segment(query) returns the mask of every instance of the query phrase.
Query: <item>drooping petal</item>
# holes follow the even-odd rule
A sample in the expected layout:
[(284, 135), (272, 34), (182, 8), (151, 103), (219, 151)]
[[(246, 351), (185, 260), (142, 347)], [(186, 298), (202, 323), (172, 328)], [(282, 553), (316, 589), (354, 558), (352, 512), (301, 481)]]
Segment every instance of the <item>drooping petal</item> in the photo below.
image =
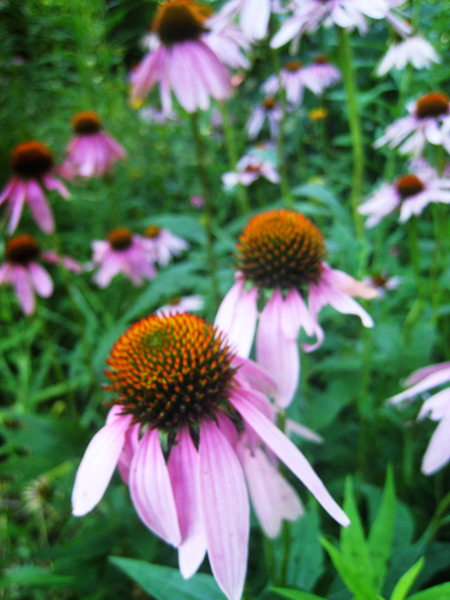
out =
[(27, 193), (27, 185), (19, 181), (14, 188), (13, 192), (10, 196), (9, 200), (11, 208), (11, 216), (8, 227), (8, 233), (10, 234), (15, 231), (20, 220), (23, 208)]
[(27, 191), (27, 198), (33, 217), (40, 228), (47, 234), (52, 233), (54, 229), (54, 224), (52, 214), (44, 194), (39, 184), (35, 181), (31, 180), (28, 184)]
[(29, 270), (32, 282), (38, 294), (42, 297), (49, 297), (53, 292), (53, 283), (50, 276), (47, 272), (42, 266), (35, 262), (31, 262), (29, 265)]
[(426, 475), (431, 475), (444, 466), (450, 459), (450, 412), (444, 416), (432, 436), (424, 456), (422, 464), (422, 472)]
[(13, 266), (8, 274), (11, 282), (14, 287), (17, 297), (24, 313), (27, 315), (33, 314), (35, 307), (35, 297), (32, 284), (28, 270), (24, 267), (20, 265)]
[(235, 356), (232, 360), (232, 367), (239, 369), (239, 374), (249, 382), (251, 388), (255, 390), (271, 396), (274, 396), (276, 392), (276, 384), (269, 374), (255, 362), (253, 360), (241, 358), (240, 356)]
[(432, 371), (427, 376), (420, 380), (417, 384), (401, 393), (394, 396), (389, 399), (389, 402), (395, 404), (412, 398), (418, 394), (428, 390), (438, 385), (445, 383), (450, 380), (450, 367)]
[(88, 445), (77, 472), (72, 495), (73, 516), (82, 516), (92, 510), (101, 499), (108, 485), (118, 461), (124, 442), (126, 432), (132, 420), (132, 416), (128, 415), (116, 419), (99, 430)]
[(213, 422), (201, 424), (199, 452), (201, 502), (210, 564), (216, 581), (229, 600), (240, 600), (243, 590), (247, 563), (249, 528), (249, 504), (243, 471), (237, 456), (226, 438)]

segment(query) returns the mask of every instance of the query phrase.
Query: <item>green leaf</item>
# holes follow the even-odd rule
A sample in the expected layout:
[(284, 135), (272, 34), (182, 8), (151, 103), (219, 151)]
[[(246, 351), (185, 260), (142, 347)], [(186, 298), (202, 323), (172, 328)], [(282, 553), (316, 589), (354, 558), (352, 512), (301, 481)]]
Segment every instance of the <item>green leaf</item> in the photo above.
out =
[(279, 595), (290, 600), (325, 600), (323, 597), (303, 591), (284, 588), (279, 588), (275, 587), (270, 589), (269, 591)]
[(450, 597), (450, 582), (441, 584), (428, 589), (417, 593), (410, 597), (409, 600), (448, 600)]
[(152, 564), (139, 560), (117, 557), (110, 557), (110, 561), (141, 586), (144, 590), (150, 594), (157, 600), (199, 600), (223, 600), (223, 595), (220, 591), (213, 577), (206, 574), (199, 574), (188, 580), (183, 579), (178, 569)]
[(72, 585), (76, 581), (76, 577), (55, 574), (49, 570), (34, 566), (35, 565), (28, 565), (26, 566), (20, 567), (0, 578), (0, 589), (5, 587), (21, 585), (28, 586), (65, 586)]
[(374, 573), (374, 585), (377, 592), (381, 591), (383, 584), (391, 548), (394, 525), (395, 509), (395, 490), (392, 465), (389, 464), (386, 475), (386, 480), (380, 505), (377, 515), (373, 523), (368, 539), (368, 543), (369, 551)]
[(390, 600), (404, 600), (407, 596), (410, 589), (414, 583), (422, 569), (424, 565), (425, 561), (424, 557), (421, 557), (400, 579), (394, 589), (391, 596)]

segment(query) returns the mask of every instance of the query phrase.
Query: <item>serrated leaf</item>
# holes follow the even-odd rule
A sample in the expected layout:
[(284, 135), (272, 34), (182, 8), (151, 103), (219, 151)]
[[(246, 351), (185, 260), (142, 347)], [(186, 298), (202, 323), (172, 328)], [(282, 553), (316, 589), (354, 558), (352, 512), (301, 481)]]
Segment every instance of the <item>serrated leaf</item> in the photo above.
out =
[(220, 591), (213, 577), (206, 574), (198, 574), (188, 580), (183, 579), (183, 578), (177, 569), (148, 563), (144, 561), (126, 558), (116, 557), (110, 557), (110, 561), (137, 583), (157, 600), (223, 600), (223, 595)]
[(424, 557), (421, 557), (400, 579), (394, 589), (391, 596), (390, 600), (403, 600), (406, 598), (409, 591), (412, 586), (417, 578), (424, 565), (425, 561)]
[(433, 587), (410, 596), (409, 600), (448, 600), (450, 597), (450, 583), (445, 583)]
[(322, 597), (317, 595), (302, 591), (285, 588), (270, 588), (269, 591), (274, 593), (284, 598), (291, 600), (326, 600)]

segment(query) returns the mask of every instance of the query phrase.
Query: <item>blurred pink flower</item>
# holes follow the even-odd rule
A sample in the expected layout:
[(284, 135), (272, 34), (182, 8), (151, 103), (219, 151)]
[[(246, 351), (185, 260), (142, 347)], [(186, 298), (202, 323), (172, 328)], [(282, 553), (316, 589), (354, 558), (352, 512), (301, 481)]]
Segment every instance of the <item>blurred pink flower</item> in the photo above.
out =
[(230, 97), (231, 89), (229, 73), (226, 67), (208, 45), (206, 37), (207, 31), (206, 22), (212, 11), (191, 0), (166, 0), (158, 9), (152, 24), (152, 30), (157, 36), (157, 44), (146, 56), (138, 67), (131, 75), (131, 98), (134, 105), (139, 105), (153, 86), (158, 82), (163, 112), (170, 113), (172, 109), (171, 91), (172, 89), (178, 101), (187, 112), (191, 113), (199, 109), (206, 110), (209, 106), (211, 96), (219, 101)]
[(392, 149), (398, 147), (401, 154), (410, 154), (417, 157), (422, 153), (426, 142), (436, 145), (443, 145), (450, 150), (450, 117), (449, 98), (443, 93), (429, 93), (408, 106), (409, 115), (396, 121), (387, 128), (385, 134), (374, 143), (374, 147), (378, 148), (386, 144)]
[(200, 209), (204, 207), (205, 203), (204, 197), (199, 195), (194, 195), (190, 197), (190, 203), (193, 208)]
[(208, 31), (205, 35), (204, 40), (210, 49), (214, 52), (221, 62), (233, 69), (248, 69), (251, 65), (244, 53), (250, 49), (250, 44), (240, 28), (230, 23), (225, 22), (215, 15), (207, 20)]
[(5, 254), (6, 261), (0, 267), (0, 285), (8, 283), (14, 287), (18, 300), (24, 313), (29, 316), (35, 312), (35, 291), (40, 296), (46, 298), (53, 293), (53, 283), (48, 273), (37, 261), (43, 259), (53, 263), (61, 263), (68, 269), (74, 272), (82, 272), (82, 267), (78, 262), (69, 257), (60, 257), (54, 252), (42, 252), (38, 243), (33, 237), (27, 234), (21, 234), (12, 238), (6, 243)]
[(404, 224), (412, 215), (419, 215), (431, 203), (450, 203), (450, 178), (440, 178), (435, 170), (423, 162), (416, 174), (405, 175), (397, 179), (394, 184), (383, 184), (367, 201), (360, 205), (358, 209), (359, 213), (370, 217), (366, 220), (366, 227), (370, 228), (376, 225), (387, 215), (399, 209), (399, 222)]
[(403, 278), (399, 276), (388, 277), (387, 273), (381, 273), (381, 274), (368, 277), (365, 277), (362, 282), (368, 285), (374, 289), (377, 293), (377, 297), (380, 298), (384, 297), (386, 291), (390, 291), (396, 289), (403, 282)]
[(254, 181), (261, 177), (265, 178), (272, 183), (278, 183), (280, 179), (279, 173), (274, 165), (270, 161), (261, 159), (256, 156), (250, 154), (246, 154), (237, 163), (235, 172), (228, 172), (222, 175), (222, 179), (225, 189), (229, 189), (239, 184), (247, 186), (251, 185)]
[(162, 315), (166, 315), (182, 313), (189, 312), (194, 312), (202, 310), (204, 307), (204, 300), (202, 296), (196, 295), (191, 296), (183, 297), (175, 297), (170, 300), (169, 303), (159, 308), (155, 313), (161, 316)]
[(28, 202), (33, 218), (42, 231), (48, 234), (54, 232), (54, 223), (52, 214), (44, 193), (42, 187), (50, 191), (54, 190), (67, 200), (70, 195), (64, 184), (53, 175), (57, 170), (54, 166), (53, 156), (48, 148), (43, 144), (37, 141), (30, 141), (18, 145), (13, 151), (11, 161), (14, 176), (8, 183), (0, 196), (0, 205), (5, 202), (9, 202), (8, 211), (11, 215), (7, 233), (14, 232), (20, 220), (24, 204)]
[[(233, 355), (220, 332), (194, 315), (178, 314), (167, 317), (155, 315), (142, 319), (122, 335), (112, 349), (108, 364), (109, 390), (114, 392), (116, 399), (104, 426), (92, 439), (79, 466), (72, 495), (73, 514), (80, 517), (93, 509), (101, 499), (117, 464), (128, 485), (136, 511), (146, 526), (165, 541), (178, 548), (180, 569), (185, 578), (193, 576), (207, 552), (214, 577), (229, 600), (240, 600), (245, 580), (250, 522), (248, 493), (240, 457), (242, 446), (239, 436), (248, 433), (257, 445), (281, 461), (301, 480), (333, 518), (346, 527), (349, 519), (332, 498), (302, 453), (272, 422), (272, 408), (265, 394), (273, 391), (273, 384), (261, 368), (251, 361)], [(253, 469), (258, 469), (250, 487), (257, 485), (254, 480), (267, 481), (267, 470), (274, 474), (258, 450), (255, 466), (246, 465), (247, 480), (253, 477)], [(295, 508), (288, 499), (286, 507), (272, 507), (275, 513), (285, 518), (294, 518)], [(263, 507), (263, 522), (267, 517), (268, 507)], [(280, 480), (274, 481), (281, 498)], [(273, 533), (278, 525), (274, 522), (269, 524)]]
[(100, 118), (95, 112), (87, 111), (76, 115), (72, 121), (75, 136), (66, 148), (66, 158), (62, 168), (67, 177), (72, 178), (76, 176), (87, 178), (95, 176), (99, 177), (107, 173), (111, 173), (115, 162), (126, 158), (126, 153), (122, 146), (106, 133), (104, 132)]
[(402, 70), (409, 64), (418, 69), (429, 69), (435, 63), (441, 62), (439, 56), (431, 44), (418, 34), (407, 38), (391, 45), (375, 71), (381, 77), (393, 69)]
[[(422, 464), (422, 472), (426, 475), (431, 475), (446, 465), (450, 459), (450, 388), (447, 388), (427, 398), (419, 412), (418, 419), (422, 420), (427, 416), (434, 421), (440, 422), (432, 436), (424, 456)], [(409, 389), (390, 398), (389, 402), (396, 404), (412, 399), (413, 397), (439, 385), (450, 382), (450, 361), (426, 367), (412, 373), (405, 383)]]
[[(275, 381), (277, 388), (275, 399), (277, 406), (284, 408), (290, 404), (297, 388), (300, 372), (298, 337), (302, 326), (308, 336), (317, 336), (315, 345), (303, 345), (303, 349), (311, 353), (323, 342), (324, 333), (318, 322), (318, 313), (328, 303), (341, 313), (358, 315), (366, 327), (373, 327), (373, 322), (367, 312), (352, 298), (356, 296), (368, 299), (376, 296), (377, 292), (369, 286), (357, 281), (343, 272), (330, 268), (323, 260), (326, 251), (322, 235), (312, 222), (303, 215), (292, 210), (281, 209), (261, 213), (250, 220), (239, 238), (237, 249), (238, 270), (235, 282), (220, 305), (215, 322), (218, 328), (228, 334), (230, 342), (241, 356), (249, 356), (253, 341), (258, 317), (258, 296), (267, 297), (265, 290), (270, 290), (270, 297), (260, 315), (256, 339), (256, 359)], [(303, 299), (308, 292), (309, 308)]]
[(239, 15), (239, 24), (244, 34), (249, 41), (254, 42), (262, 39), (267, 36), (270, 17), (272, 0), (230, 0), (224, 4), (217, 17), (226, 22), (232, 21), (235, 17)]
[(173, 234), (168, 230), (155, 225), (149, 225), (144, 232), (144, 238), (141, 238), (144, 247), (152, 260), (162, 266), (166, 266), (170, 261), (173, 256), (176, 256), (188, 249), (189, 245), (185, 240)]
[(157, 274), (153, 259), (151, 259), (145, 245), (145, 240), (141, 236), (135, 235), (127, 228), (119, 227), (109, 233), (107, 240), (99, 240), (92, 242), (93, 253), (93, 265), (99, 268), (93, 278), (100, 288), (104, 288), (109, 285), (113, 277), (120, 273), (124, 275), (136, 285), (141, 285), (144, 278), (150, 280), (155, 278)]
[(279, 124), (283, 116), (283, 112), (281, 108), (278, 104), (271, 96), (263, 100), (262, 103), (253, 110), (245, 126), (249, 139), (253, 140), (258, 136), (267, 118), (271, 137), (274, 139), (278, 136), (279, 128)]

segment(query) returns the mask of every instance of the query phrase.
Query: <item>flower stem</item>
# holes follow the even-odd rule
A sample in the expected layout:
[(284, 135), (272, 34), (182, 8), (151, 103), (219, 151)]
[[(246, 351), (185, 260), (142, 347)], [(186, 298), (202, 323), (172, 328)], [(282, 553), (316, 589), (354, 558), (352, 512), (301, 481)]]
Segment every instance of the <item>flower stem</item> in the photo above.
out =
[[(227, 151), (230, 164), (231, 170), (235, 172), (238, 159), (238, 154), (236, 146), (233, 128), (229, 116), (226, 104), (223, 102), (219, 102), (219, 106), (221, 114), (225, 134)], [(248, 195), (246, 187), (239, 183), (237, 187), (238, 196), (241, 214), (243, 215), (249, 214), (250, 207)]]
[(340, 60), (344, 86), (347, 98), (348, 116), (353, 149), (353, 177), (351, 195), (351, 203), (355, 230), (358, 240), (363, 240), (363, 224), (362, 215), (359, 214), (358, 207), (362, 194), (362, 188), (364, 173), (364, 154), (361, 124), (358, 112), (357, 99), (357, 90), (353, 64), (353, 55), (347, 32), (344, 28), (338, 27), (337, 30), (339, 46)]
[(205, 201), (205, 205), (204, 222), (206, 234), (206, 250), (208, 261), (212, 287), (213, 300), (216, 310), (220, 301), (216, 271), (216, 261), (214, 253), (213, 215), (214, 213), (212, 203), (212, 191), (207, 172), (204, 147), (200, 131), (198, 120), (198, 114), (195, 112), (191, 114), (191, 122), (197, 157), (197, 164), (199, 175), (203, 189), (203, 193)]

